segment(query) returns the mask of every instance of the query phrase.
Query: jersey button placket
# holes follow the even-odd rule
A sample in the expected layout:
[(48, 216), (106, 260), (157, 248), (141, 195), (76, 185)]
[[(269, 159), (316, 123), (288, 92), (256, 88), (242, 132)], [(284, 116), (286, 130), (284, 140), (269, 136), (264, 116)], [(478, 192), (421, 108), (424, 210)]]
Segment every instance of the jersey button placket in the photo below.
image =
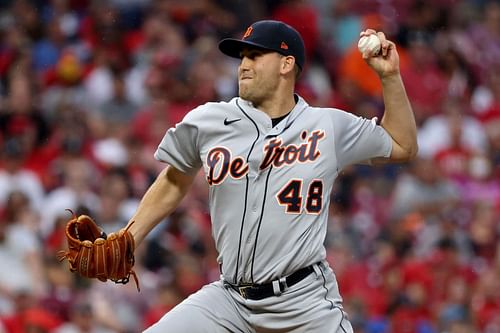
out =
[(253, 240), (253, 233), (249, 233), (247, 238), (246, 241), (247, 244), (251, 244)]

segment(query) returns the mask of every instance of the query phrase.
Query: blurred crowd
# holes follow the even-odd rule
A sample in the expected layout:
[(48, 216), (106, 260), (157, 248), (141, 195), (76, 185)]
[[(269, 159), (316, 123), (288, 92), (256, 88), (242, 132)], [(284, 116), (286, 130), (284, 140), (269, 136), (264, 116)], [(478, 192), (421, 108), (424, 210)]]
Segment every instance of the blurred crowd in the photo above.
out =
[(401, 72), (418, 121), (419, 158), (410, 164), (386, 166), (353, 166), (340, 173), (333, 195), (326, 243), (329, 263), (335, 269), (347, 311), (357, 333), (500, 333), (500, 1), (482, 0), (268, 0), (252, 1), (210, 0), (0, 0), (0, 333), (140, 332), (201, 286), (220, 277), (211, 235), (206, 181), (201, 173), (192, 190), (172, 216), (155, 228), (136, 252), (136, 269), (142, 289), (138, 294), (134, 284), (121, 285), (83, 279), (69, 272), (67, 262), (57, 262), (56, 253), (65, 247), (64, 226), (73, 213), (92, 215), (108, 234), (125, 226), (145, 191), (164, 166), (152, 156), (165, 131), (194, 107), (208, 101), (228, 100), (237, 93), (237, 60), (223, 56), (216, 46), (221, 37), (240, 36), (251, 22), (265, 18), (279, 19), (292, 25), (304, 36), (308, 59), (296, 91), (312, 105), (338, 108), (369, 118), (383, 115), (381, 87), (374, 73), (364, 63), (356, 47), (360, 30), (370, 27), (382, 31), (399, 46)]

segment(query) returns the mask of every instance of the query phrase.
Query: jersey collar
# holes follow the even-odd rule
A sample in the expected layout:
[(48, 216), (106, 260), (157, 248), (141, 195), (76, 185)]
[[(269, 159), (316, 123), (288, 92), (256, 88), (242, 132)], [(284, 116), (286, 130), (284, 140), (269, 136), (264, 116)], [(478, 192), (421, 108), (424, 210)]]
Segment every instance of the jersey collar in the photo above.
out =
[(239, 97), (236, 98), (237, 103), (248, 115), (250, 117), (263, 129), (265, 129), (266, 136), (276, 136), (280, 134), (289, 127), (298, 116), (309, 106), (307, 102), (301, 97), (297, 94), (295, 94), (297, 101), (296, 105), (294, 107), (285, 119), (284, 119), (273, 128), (271, 119), (263, 112), (255, 108), (252, 103)]

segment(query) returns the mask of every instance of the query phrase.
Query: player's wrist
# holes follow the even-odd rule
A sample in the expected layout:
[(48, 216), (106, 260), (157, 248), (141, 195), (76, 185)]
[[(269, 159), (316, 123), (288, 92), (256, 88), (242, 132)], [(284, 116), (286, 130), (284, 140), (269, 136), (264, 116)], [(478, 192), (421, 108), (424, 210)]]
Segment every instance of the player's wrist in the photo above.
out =
[(383, 85), (388, 84), (395, 82), (399, 82), (402, 81), (402, 80), (399, 69), (394, 71), (388, 72), (379, 74), (380, 79)]

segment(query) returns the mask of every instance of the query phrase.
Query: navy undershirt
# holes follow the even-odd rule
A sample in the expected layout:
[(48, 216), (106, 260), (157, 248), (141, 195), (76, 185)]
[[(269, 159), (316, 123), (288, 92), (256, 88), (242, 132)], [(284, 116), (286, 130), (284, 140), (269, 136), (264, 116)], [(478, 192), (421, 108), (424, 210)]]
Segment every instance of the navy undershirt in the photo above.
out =
[(277, 118), (273, 118), (271, 119), (272, 121), (272, 127), (274, 127), (280, 122), (287, 116), (288, 116), (289, 113), (286, 114)]
[[(291, 111), (286, 114), (280, 117), (270, 119), (272, 120), (272, 127), (274, 127), (286, 117)], [(294, 95), (295, 104), (296, 103), (298, 103), (298, 99), (297, 95)]]

